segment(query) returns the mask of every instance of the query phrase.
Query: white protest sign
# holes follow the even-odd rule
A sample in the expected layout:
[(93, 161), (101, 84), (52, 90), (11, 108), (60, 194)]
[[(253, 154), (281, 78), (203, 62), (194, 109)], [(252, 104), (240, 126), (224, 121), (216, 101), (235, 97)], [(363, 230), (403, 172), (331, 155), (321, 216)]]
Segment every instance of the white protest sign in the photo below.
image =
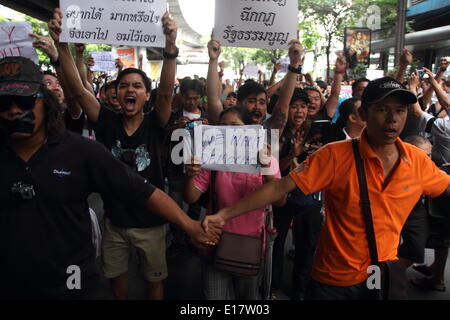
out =
[(287, 73), (288, 71), (288, 67), (290, 63), (290, 58), (288, 57), (284, 58), (283, 58), (277, 61), (277, 63), (281, 65), (281, 67), (278, 73), (283, 74)]
[(262, 149), (266, 132), (260, 125), (237, 126), (216, 126), (202, 125), (194, 128), (194, 153), (198, 159), (201, 153), (202, 164), (202, 168), (210, 170), (238, 172), (257, 174), (261, 174), (261, 166), (258, 162), (258, 151)]
[(367, 68), (366, 77), (366, 78), (372, 81), (373, 80), (375, 80), (384, 77), (384, 70), (368, 69)]
[(122, 0), (96, 0), (95, 2), (86, 0), (60, 0), (60, 7), (63, 13), (61, 41), (63, 42), (104, 44), (117, 45), (123, 45), (147, 47), (165, 47), (165, 38), (162, 27), (162, 17), (166, 10), (166, 0), (142, 0), (138, 1)]
[(106, 72), (115, 71), (116, 67), (115, 66), (115, 58), (116, 58), (113, 52), (92, 52), (91, 55), (94, 60), (95, 65), (91, 67), (92, 72), (93, 71), (97, 71)]
[(248, 65), (244, 68), (243, 73), (246, 75), (250, 77), (258, 77), (259, 68), (255, 65)]
[(10, 56), (20, 56), (28, 58), (38, 64), (38, 58), (35, 50), (32, 45), (34, 38), (28, 35), (32, 32), (31, 22), (2, 22), (0, 25), (0, 59)]
[(298, 5), (297, 1), (289, 0), (216, 0), (215, 5), (215, 25), (214, 30), (216, 38), (225, 46), (273, 49), (288, 49), (288, 45), (290, 41), (297, 38), (298, 20)]

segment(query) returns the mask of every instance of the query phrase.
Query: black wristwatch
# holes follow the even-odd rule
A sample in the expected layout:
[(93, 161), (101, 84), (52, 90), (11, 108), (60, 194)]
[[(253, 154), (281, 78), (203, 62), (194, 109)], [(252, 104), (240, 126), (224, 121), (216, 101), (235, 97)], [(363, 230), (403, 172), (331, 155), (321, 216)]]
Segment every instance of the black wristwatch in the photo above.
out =
[(180, 48), (176, 47), (176, 52), (172, 54), (173, 53), (169, 53), (164, 50), (163, 51), (163, 57), (169, 59), (176, 59), (178, 57), (179, 53), (179, 49)]
[(294, 73), (301, 74), (302, 74), (302, 67), (301, 65), (297, 68), (294, 67), (289, 64), (288, 69), (290, 71)]
[(50, 58), (50, 64), (55, 67), (59, 67), (60, 65), (60, 61), (58, 56), (58, 59), (56, 61), (52, 61)]

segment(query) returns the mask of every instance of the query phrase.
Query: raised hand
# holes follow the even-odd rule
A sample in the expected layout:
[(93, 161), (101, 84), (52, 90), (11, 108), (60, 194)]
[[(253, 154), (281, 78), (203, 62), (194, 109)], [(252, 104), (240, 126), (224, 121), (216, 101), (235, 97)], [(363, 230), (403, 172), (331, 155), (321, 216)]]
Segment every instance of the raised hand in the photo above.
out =
[(298, 157), (303, 151), (303, 143), (304, 139), (302, 133), (299, 131), (297, 131), (295, 137), (292, 153), (295, 157)]
[(76, 43), (78, 44), (75, 44), (75, 47), (76, 53), (81, 54), (83, 54), (85, 50), (85, 44), (80, 43)]
[(428, 68), (423, 67), (423, 69), (428, 76), (428, 78), (425, 78), (424, 76), (424, 80), (425, 80), (431, 84), (433, 85), (437, 85), (438, 84), (435, 78), (434, 79), (434, 75), (431, 70), (427, 69)]
[(347, 60), (343, 54), (338, 54), (337, 59), (335, 63), (335, 69), (340, 73), (341, 73), (346, 70), (348, 65)]
[(115, 61), (115, 65), (119, 72), (123, 69), (124, 65), (122, 61), (120, 60), (122, 59), (116, 58)]
[(315, 84), (312, 78), (311, 74), (307, 73), (308, 74), (304, 74), (305, 80), (308, 86), (314, 87), (315, 85)]
[(417, 89), (420, 83), (420, 81), (417, 70), (415, 70), (411, 75), (409, 79), (408, 80), (408, 84), (409, 90), (415, 93), (417, 93)]
[(281, 64), (279, 63), (275, 63), (273, 67), (273, 71), (276, 73), (280, 71), (281, 67)]
[(48, 27), (51, 38), (57, 43), (59, 42), (60, 35), (62, 32), (62, 13), (60, 9), (59, 8), (55, 8), (54, 10), (53, 17), (48, 23)]
[(413, 60), (413, 57), (411, 53), (408, 49), (404, 48), (402, 52), (402, 54), (399, 61), (401, 65), (406, 66), (411, 64)]
[(294, 67), (298, 68), (297, 67), (303, 64), (304, 59), (303, 58), (303, 54), (304, 50), (302, 45), (301, 44), (298, 40), (292, 40), (289, 44), (290, 46), (288, 52), (288, 53), (290, 60), (290, 64)]
[(52, 38), (39, 35), (34, 33), (32, 33), (28, 34), (36, 39), (33, 43), (33, 47), (41, 50), (49, 57), (52, 62), (54, 62), (58, 60), (58, 52), (55, 46), (54, 47), (54, 42)]
[(166, 12), (163, 17), (162, 19), (163, 27), (163, 31), (166, 36), (166, 45), (176, 46), (176, 42), (177, 34), (178, 27), (175, 21), (169, 12)]
[(221, 45), (220, 41), (216, 40), (213, 35), (212, 33), (211, 35), (211, 39), (208, 43), (208, 52), (210, 60), (218, 60), (221, 53)]

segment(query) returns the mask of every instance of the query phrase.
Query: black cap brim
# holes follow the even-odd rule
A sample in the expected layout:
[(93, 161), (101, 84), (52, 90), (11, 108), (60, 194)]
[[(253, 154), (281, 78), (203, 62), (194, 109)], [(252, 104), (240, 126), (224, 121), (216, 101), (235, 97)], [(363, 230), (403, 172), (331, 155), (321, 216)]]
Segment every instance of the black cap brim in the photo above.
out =
[(395, 89), (390, 91), (375, 101), (367, 102), (370, 103), (377, 103), (389, 96), (393, 95), (398, 97), (407, 104), (414, 104), (418, 101), (416, 96), (410, 91), (405, 89)]
[(28, 82), (30, 83), (22, 82), (16, 82), (6, 81), (4, 82), (0, 82), (0, 96), (10, 95), (23, 96), (28, 96), (32, 95), (36, 93), (40, 90), (41, 86), (42, 85), (35, 82)]

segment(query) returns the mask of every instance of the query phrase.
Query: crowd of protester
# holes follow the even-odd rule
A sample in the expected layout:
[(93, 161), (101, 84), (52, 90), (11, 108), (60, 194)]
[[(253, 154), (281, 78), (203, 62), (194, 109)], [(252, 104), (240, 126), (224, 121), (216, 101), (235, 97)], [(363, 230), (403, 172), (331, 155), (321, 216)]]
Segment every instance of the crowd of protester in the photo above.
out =
[[(126, 68), (117, 60), (117, 73), (110, 76), (89, 71), (95, 61), (83, 59), (85, 44), (76, 44), (73, 58), (68, 44), (58, 41), (61, 30), (61, 11), (56, 8), (49, 26), (50, 37), (33, 34), (35, 47), (49, 56), (53, 68), (43, 72), (28, 59), (15, 57), (0, 59), (0, 223), (3, 227), (0, 244), (0, 271), (6, 278), (0, 298), (26, 298), (89, 299), (98, 286), (98, 276), (109, 278), (115, 299), (127, 299), (129, 285), (128, 262), (132, 250), (138, 249), (140, 269), (148, 287), (146, 299), (164, 300), (164, 280), (169, 276), (167, 259), (190, 249), (201, 257), (202, 289), (205, 299), (236, 299), (240, 300), (279, 299), (285, 269), (284, 260), (287, 235), (292, 230), (294, 263), (290, 280), (290, 299), (368, 299), (370, 295), (366, 283), (370, 258), (359, 200), (359, 192), (351, 140), (357, 141), (366, 167), (380, 262), (397, 258), (425, 275), (410, 281), (421, 289), (445, 291), (444, 271), (450, 243), (449, 195), (450, 191), (450, 78), (445, 77), (450, 58), (442, 57), (434, 73), (425, 67), (423, 77), (415, 69), (406, 74), (413, 55), (405, 49), (400, 59), (397, 75), (371, 81), (365, 78), (353, 79), (348, 76), (348, 63), (343, 55), (338, 55), (330, 83), (303, 73), (304, 50), (299, 40), (291, 41), (288, 52), (289, 68), (282, 80), (275, 82), (281, 65), (274, 65), (270, 80), (246, 79), (223, 79), (225, 65), (221, 60), (221, 43), (212, 36), (208, 44), (209, 66), (206, 79), (194, 76), (176, 80), (177, 24), (168, 13), (162, 19), (166, 38), (161, 74), (156, 88), (143, 70), (142, 58), (138, 68)], [(174, 130), (201, 124), (228, 126), (260, 125), (264, 128), (279, 130), (279, 158), (268, 156), (269, 175), (207, 170), (201, 167), (201, 159), (193, 159), (192, 163), (176, 164), (170, 160), (174, 145), (170, 136)], [(240, 276), (217, 269), (212, 261), (222, 231), (263, 238), (263, 265), (270, 273)], [(101, 194), (105, 218), (99, 224), (86, 199), (93, 191)], [(81, 271), (81, 289), (72, 290), (67, 286), (68, 266), (78, 266)], [(428, 266), (423, 264), (425, 248), (434, 249), (434, 262)], [(352, 98), (343, 99), (341, 90), (344, 85), (352, 86)], [(95, 258), (101, 256), (103, 271), (100, 276), (95, 271)], [(275, 234), (272, 252), (268, 250), (269, 234)], [(269, 281), (269, 294), (261, 291), (264, 281)]]

